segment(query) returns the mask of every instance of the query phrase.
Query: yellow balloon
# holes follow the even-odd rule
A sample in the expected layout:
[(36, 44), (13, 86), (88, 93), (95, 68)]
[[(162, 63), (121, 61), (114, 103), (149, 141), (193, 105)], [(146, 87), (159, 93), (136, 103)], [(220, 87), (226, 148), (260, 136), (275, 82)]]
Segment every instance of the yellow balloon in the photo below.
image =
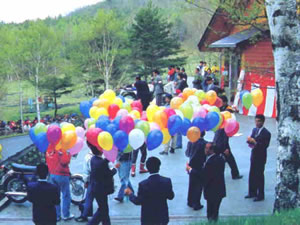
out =
[(77, 135), (75, 131), (69, 131), (71, 130), (64, 132), (62, 135), (61, 142), (61, 146), (62, 150), (66, 151), (67, 150), (72, 148), (76, 143), (77, 139)]
[(134, 101), (131, 99), (126, 98), (125, 101), (127, 103), (131, 105), (131, 103)]
[(67, 131), (76, 131), (76, 129), (74, 125), (70, 123), (67, 123), (63, 125), (61, 129), (62, 133), (65, 133)]
[(121, 109), (123, 105), (123, 103), (122, 99), (121, 99), (117, 97), (116, 97), (113, 102), (113, 104), (114, 104), (118, 105)]
[(195, 92), (195, 96), (197, 96), (199, 100), (200, 101), (204, 100), (206, 95), (205, 96), (205, 92), (202, 90), (198, 90)]
[(224, 111), (220, 113), (224, 116), (224, 118), (225, 120), (230, 119), (232, 116), (230, 112), (228, 111)]
[(153, 118), (155, 113), (159, 110), (159, 107), (156, 105), (149, 105), (146, 110), (146, 114), (149, 122), (153, 122)]
[(169, 132), (167, 128), (163, 129), (162, 128), (163, 138), (163, 142), (161, 143), (166, 144), (171, 140), (171, 134), (170, 136)]
[(171, 108), (174, 109), (179, 109), (182, 104), (183, 104), (183, 99), (179, 97), (176, 97), (172, 98), (172, 99), (170, 103)]
[(1, 153), (3, 148), (1, 144), (0, 143), (0, 151)]
[(95, 124), (92, 124), (88, 127), (91, 128), (96, 128)]
[(207, 92), (205, 98), (209, 103), (211, 105), (212, 105), (216, 102), (217, 96), (216, 92), (212, 90), (211, 90)]
[(97, 114), (98, 107), (95, 106), (91, 107), (91, 108), (89, 112), (90, 117), (92, 117), (92, 118), (97, 120), (98, 119)]
[(103, 98), (107, 99), (111, 104), (116, 97), (116, 94), (113, 90), (109, 89), (107, 90), (102, 94), (103, 96)]
[(129, 113), (129, 117), (130, 115), (134, 120), (139, 119), (140, 119), (140, 115), (141, 116), (139, 111), (135, 110), (133, 110)]
[(108, 116), (109, 115), (107, 110), (104, 108), (97, 108), (96, 113), (96, 118), (94, 119), (97, 119), (101, 116), (103, 115)]
[(253, 105), (257, 107), (259, 107), (262, 103), (264, 98), (263, 93), (261, 90), (262, 89), (257, 88), (259, 89), (256, 89), (252, 91), (251, 92), (252, 97), (253, 101)]
[(106, 99), (99, 99), (95, 101), (94, 100), (93, 106), (97, 106), (99, 108), (103, 107), (104, 108), (108, 109), (108, 108), (110, 104), (110, 102)]
[(101, 148), (103, 148), (103, 150), (110, 151), (112, 149), (113, 145), (113, 138), (111, 134), (108, 132), (105, 131), (101, 132), (98, 136), (97, 141), (98, 139), (98, 143)]

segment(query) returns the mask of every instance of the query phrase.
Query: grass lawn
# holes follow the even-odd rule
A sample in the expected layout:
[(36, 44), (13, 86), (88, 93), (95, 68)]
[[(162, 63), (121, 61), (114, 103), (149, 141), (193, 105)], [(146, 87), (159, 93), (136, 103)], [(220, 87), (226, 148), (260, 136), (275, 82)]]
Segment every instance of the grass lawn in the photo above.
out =
[(201, 222), (197, 223), (198, 222), (189, 224), (192, 225), (209, 225), (213, 224), (220, 225), (300, 225), (300, 209), (295, 209), (297, 210), (292, 210), (288, 212), (277, 213), (273, 215), (268, 216), (254, 217), (245, 217), (233, 218), (223, 219), (216, 223)]

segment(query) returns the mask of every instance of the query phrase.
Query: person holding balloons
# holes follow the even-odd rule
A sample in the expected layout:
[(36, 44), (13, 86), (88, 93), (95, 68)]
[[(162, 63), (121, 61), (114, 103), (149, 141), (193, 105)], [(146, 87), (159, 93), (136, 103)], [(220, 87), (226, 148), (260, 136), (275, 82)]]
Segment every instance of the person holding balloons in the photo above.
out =
[(124, 191), (126, 188), (130, 188), (133, 192), (133, 188), (129, 179), (132, 162), (132, 148), (130, 147), (127, 148), (131, 148), (131, 151), (127, 153), (125, 149), (124, 152), (120, 152), (118, 153), (117, 162), (115, 166), (118, 170), (121, 186), (119, 190), (118, 195), (115, 199), (117, 201), (121, 203), (123, 202), (124, 196)]
[(132, 163), (131, 170), (131, 176), (134, 177), (135, 175), (136, 167), (136, 163), (139, 151), (141, 151), (140, 168), (140, 173), (148, 173), (148, 171), (145, 167), (145, 163), (147, 158), (147, 146), (145, 142), (140, 148), (133, 151)]

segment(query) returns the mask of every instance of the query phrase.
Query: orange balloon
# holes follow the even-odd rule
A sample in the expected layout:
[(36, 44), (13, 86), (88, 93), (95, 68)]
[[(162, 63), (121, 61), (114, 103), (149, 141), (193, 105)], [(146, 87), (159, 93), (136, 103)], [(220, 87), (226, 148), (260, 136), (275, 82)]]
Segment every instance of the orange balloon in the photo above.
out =
[(182, 93), (182, 96), (181, 96), (184, 102), (189, 98), (187, 97), (189, 97), (187, 93)]
[(207, 92), (205, 98), (211, 106), (212, 105), (215, 103), (217, 99), (217, 95), (215, 91), (211, 90)]
[(183, 91), (183, 95), (186, 95), (187, 97), (187, 98), (195, 93), (191, 88), (185, 88)]
[(160, 110), (156, 112), (155, 113), (153, 119), (153, 121), (157, 123), (160, 127), (162, 129), (167, 127), (168, 117), (166, 113), (167, 112), (162, 111), (164, 110)]
[(225, 121), (226, 120), (232, 118), (232, 116), (230, 112), (228, 111), (224, 111), (220, 113), (224, 116)]
[(77, 136), (75, 131), (67, 131), (62, 134), (61, 144), (61, 148), (64, 150), (66, 150), (70, 149), (76, 144), (77, 140)]
[(179, 97), (176, 97), (172, 98), (172, 99), (170, 103), (171, 108), (174, 109), (180, 109), (178, 108), (182, 105), (180, 104), (183, 104), (183, 99)]
[(60, 141), (56, 144), (55, 149), (56, 151), (57, 149), (57, 151), (62, 149), (61, 141)]
[(190, 127), (187, 132), (187, 138), (193, 143), (199, 140), (201, 136), (201, 132), (199, 128), (195, 127)]

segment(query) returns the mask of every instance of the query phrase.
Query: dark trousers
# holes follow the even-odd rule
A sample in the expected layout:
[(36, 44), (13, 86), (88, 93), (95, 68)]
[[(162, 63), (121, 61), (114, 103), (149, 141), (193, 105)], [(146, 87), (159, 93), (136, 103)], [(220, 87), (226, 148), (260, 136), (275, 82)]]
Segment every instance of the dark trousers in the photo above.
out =
[(221, 204), (222, 198), (217, 198), (213, 199), (208, 199), (207, 202), (207, 217), (209, 221), (216, 221), (218, 220), (220, 204)]
[(58, 223), (54, 222), (34, 222), (35, 225), (55, 225)]
[(264, 198), (264, 177), (265, 163), (261, 162), (255, 162), (251, 161), (249, 177), (249, 195), (252, 196), (256, 196), (259, 198)]
[(141, 158), (140, 162), (144, 164), (146, 160), (147, 156), (147, 147), (145, 143), (140, 147), (140, 148), (133, 151), (133, 155), (132, 162), (134, 164), (136, 164), (137, 159), (139, 151), (141, 151)]
[(89, 221), (88, 225), (96, 225), (100, 224), (101, 221), (103, 225), (109, 225), (111, 224), (109, 215), (109, 211), (107, 195), (101, 194), (96, 193), (92, 192), (93, 198), (94, 196), (96, 200), (98, 205), (98, 208), (96, 212), (93, 216), (91, 220)]
[(202, 192), (203, 187), (202, 184), (201, 179), (197, 176), (195, 174), (191, 173), (189, 176), (189, 180), (188, 197), (188, 205), (194, 207), (198, 207), (202, 204), (200, 203)]
[(143, 111), (147, 111), (146, 110), (150, 103), (151, 99), (151, 95), (150, 93), (147, 95), (148, 94), (142, 95), (140, 99), (143, 106)]
[(87, 190), (85, 201), (83, 207), (82, 216), (85, 217), (92, 216), (93, 214), (93, 204), (94, 196), (93, 196), (91, 191), (92, 187), (91, 189), (91, 184), (89, 184)]
[(226, 160), (226, 161), (229, 165), (231, 169), (231, 172), (232, 178), (236, 177), (240, 175), (239, 172), (237, 165), (237, 164), (233, 155), (231, 152), (230, 150), (229, 155), (224, 154), (224, 156)]
[(160, 94), (156, 94), (156, 105), (158, 106), (162, 106), (163, 100), (163, 96), (162, 98), (163, 94), (162, 93)]

